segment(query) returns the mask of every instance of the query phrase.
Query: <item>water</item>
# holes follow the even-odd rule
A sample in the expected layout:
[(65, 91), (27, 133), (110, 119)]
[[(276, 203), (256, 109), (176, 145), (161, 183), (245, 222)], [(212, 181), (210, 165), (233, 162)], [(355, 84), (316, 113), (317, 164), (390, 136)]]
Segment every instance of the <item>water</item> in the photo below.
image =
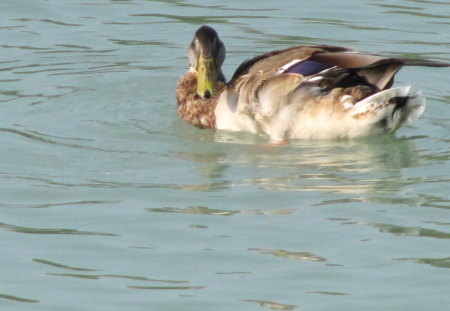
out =
[(414, 124), (400, 130), (396, 136), (337, 142), (295, 142), (285, 147), (271, 147), (265, 137), (194, 129), (176, 116), (174, 89), (179, 77), (187, 68), (186, 47), (196, 28), (205, 23), (215, 26), (228, 50), (224, 71), (229, 78), (242, 60), (266, 51), (301, 44), (327, 43), (353, 47), (369, 52), (450, 61), (450, 7), (446, 1), (327, 1), (227, 2), (221, 5), (215, 1), (34, 1), (18, 0), (0, 2), (0, 247), (0, 310), (395, 310), (445, 310), (450, 303), (450, 247), (450, 210), (449, 69), (405, 68), (398, 74), (397, 84), (412, 84), (428, 97), (426, 113)]

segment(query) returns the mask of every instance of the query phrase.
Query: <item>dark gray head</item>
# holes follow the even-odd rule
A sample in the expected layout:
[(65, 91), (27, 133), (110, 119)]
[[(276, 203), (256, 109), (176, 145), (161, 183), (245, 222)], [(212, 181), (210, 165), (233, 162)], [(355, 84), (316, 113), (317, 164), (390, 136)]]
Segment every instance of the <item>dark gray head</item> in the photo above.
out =
[(221, 68), (225, 58), (225, 48), (216, 31), (211, 27), (204, 25), (197, 30), (189, 47), (189, 57), (191, 69), (197, 72), (197, 94), (204, 98), (208, 98), (212, 96), (217, 89), (217, 81), (226, 82)]

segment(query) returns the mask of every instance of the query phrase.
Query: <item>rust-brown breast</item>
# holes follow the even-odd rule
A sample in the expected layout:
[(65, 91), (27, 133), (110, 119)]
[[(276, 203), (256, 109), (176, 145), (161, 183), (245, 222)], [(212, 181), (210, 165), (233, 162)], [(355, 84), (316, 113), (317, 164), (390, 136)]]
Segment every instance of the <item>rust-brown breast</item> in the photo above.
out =
[(181, 78), (177, 86), (176, 92), (178, 111), (181, 118), (199, 128), (216, 128), (216, 118), (214, 113), (217, 103), (218, 98), (220, 94), (220, 90), (209, 99), (204, 99), (196, 94), (196, 74), (193, 72), (189, 72)]

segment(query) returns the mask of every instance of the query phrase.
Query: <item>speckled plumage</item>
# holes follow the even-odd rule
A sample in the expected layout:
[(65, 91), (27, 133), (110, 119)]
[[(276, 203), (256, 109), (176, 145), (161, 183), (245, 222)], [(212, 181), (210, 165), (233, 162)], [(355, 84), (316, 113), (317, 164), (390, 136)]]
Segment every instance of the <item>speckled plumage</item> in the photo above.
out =
[(176, 95), (178, 111), (179, 115), (186, 121), (199, 128), (208, 128), (215, 129), (216, 125), (216, 119), (214, 111), (216, 107), (218, 97), (221, 93), (216, 93), (212, 98), (208, 99), (202, 98), (196, 94), (196, 73), (192, 72), (189, 72), (179, 80), (176, 90)]

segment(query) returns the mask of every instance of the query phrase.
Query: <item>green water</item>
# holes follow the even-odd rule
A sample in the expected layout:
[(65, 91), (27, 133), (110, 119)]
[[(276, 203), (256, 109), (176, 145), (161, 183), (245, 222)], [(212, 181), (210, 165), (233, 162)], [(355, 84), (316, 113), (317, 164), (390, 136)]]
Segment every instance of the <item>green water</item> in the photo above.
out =
[(450, 7), (447, 1), (256, 1), (70, 1), (0, 1), (0, 257), (0, 310), (433, 310), (446, 310), (450, 302), (450, 210), (449, 69), (407, 67), (398, 74), (397, 85), (411, 84), (428, 98), (424, 115), (412, 125), (399, 130), (396, 136), (337, 142), (297, 142), (281, 147), (267, 146), (267, 138), (246, 134), (198, 130), (180, 120), (176, 114), (174, 89), (178, 79), (187, 69), (187, 45), (198, 26), (207, 23), (217, 29), (228, 50), (224, 70), (228, 78), (243, 59), (268, 51), (293, 45), (322, 43), (349, 46), (368, 52), (450, 61)]

